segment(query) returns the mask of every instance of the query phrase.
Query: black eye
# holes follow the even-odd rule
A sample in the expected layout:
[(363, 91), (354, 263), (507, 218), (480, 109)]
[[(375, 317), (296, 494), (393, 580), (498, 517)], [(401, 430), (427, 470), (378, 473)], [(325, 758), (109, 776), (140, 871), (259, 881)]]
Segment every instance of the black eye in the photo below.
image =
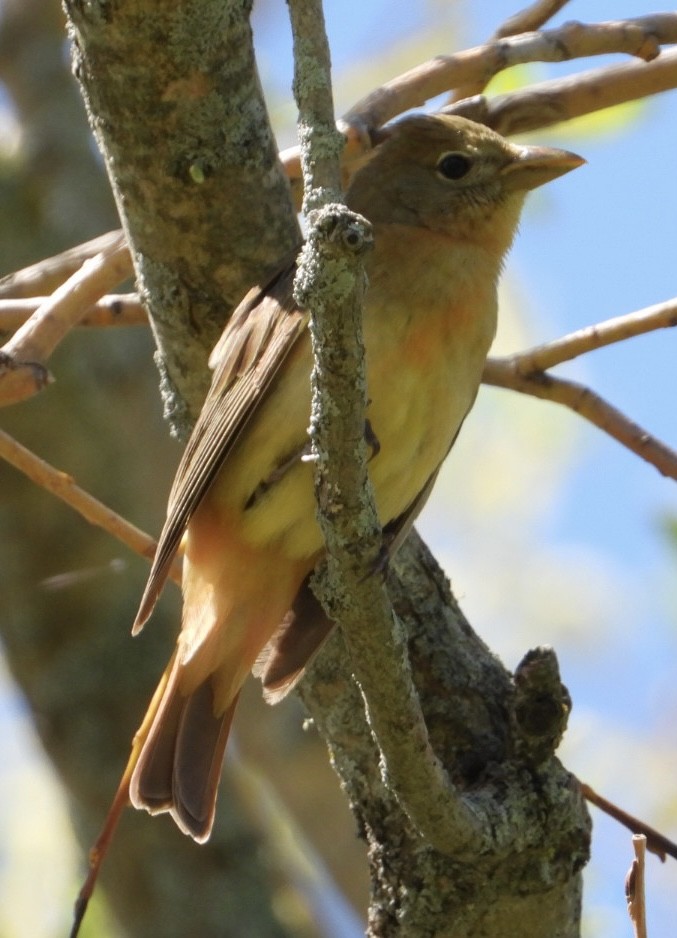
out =
[(438, 172), (446, 178), (453, 180), (458, 180), (465, 176), (471, 168), (472, 162), (469, 157), (461, 153), (450, 152), (443, 155), (439, 160), (436, 167)]

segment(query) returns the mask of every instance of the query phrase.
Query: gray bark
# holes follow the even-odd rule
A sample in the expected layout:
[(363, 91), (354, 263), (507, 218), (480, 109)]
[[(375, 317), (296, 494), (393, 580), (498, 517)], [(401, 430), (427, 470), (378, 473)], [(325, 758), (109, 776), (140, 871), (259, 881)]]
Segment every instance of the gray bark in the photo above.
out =
[(165, 379), (165, 404), (179, 422), (185, 405), (194, 419), (209, 385), (205, 361), (229, 313), (249, 288), (300, 241), (291, 202), (288, 183), (281, 169), (255, 65), (249, 19), (250, 2), (207, 0), (185, 4), (159, 4), (151, 0), (126, 0), (115, 4), (70, 0), (66, 3), (73, 46), (74, 70), (83, 91), (91, 123), (106, 162), (122, 221), (130, 243), (140, 292), (151, 314)]

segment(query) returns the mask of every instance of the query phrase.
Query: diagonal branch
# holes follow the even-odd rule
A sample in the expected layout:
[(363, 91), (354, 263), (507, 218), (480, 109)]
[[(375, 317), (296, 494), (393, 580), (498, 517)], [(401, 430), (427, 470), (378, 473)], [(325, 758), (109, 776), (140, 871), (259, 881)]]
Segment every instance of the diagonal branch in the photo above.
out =
[(492, 365), (496, 363), (511, 368), (516, 374), (527, 377), (536, 372), (541, 372), (586, 353), (614, 343), (622, 341), (662, 328), (669, 328), (677, 326), (677, 297), (660, 304), (656, 304), (634, 312), (609, 319), (576, 331), (555, 340), (509, 356), (491, 359)]
[(95, 256), (87, 259), (77, 271), (37, 308), (35, 312), (0, 350), (0, 404), (10, 404), (26, 399), (41, 390), (50, 379), (45, 364), (53, 350), (89, 307), (109, 290), (131, 274), (131, 262), (124, 235), (120, 233)]
[(665, 92), (677, 88), (677, 50), (664, 51), (657, 59), (647, 63), (633, 62), (615, 66), (593, 69), (564, 78), (541, 82), (520, 91), (495, 97), (488, 101), (481, 96), (463, 101), (443, 110), (447, 113), (457, 113), (485, 124), (505, 136), (510, 136), (544, 128), (620, 104)]
[[(38, 485), (66, 503), (91, 524), (101, 528), (135, 552), (151, 561), (157, 545), (153, 539), (77, 485), (71, 476), (55, 468), (20, 444), (9, 435), (0, 430), (0, 457), (17, 469)], [(180, 584), (180, 563), (176, 561), (169, 576), (176, 582)]]
[(570, 1), (568, 0), (535, 0), (529, 5), (508, 18), (496, 31), (492, 38), (497, 39), (539, 29)]
[[(97, 327), (107, 327), (149, 325), (147, 312), (134, 292), (124, 294), (108, 294), (91, 305), (77, 324), (78, 326)], [(0, 299), (0, 334), (13, 332), (20, 328), (36, 310), (47, 302), (48, 297), (32, 296), (27, 298), (13, 299)]]
[(29, 297), (39, 294), (51, 293), (70, 276), (80, 269), (84, 261), (114, 246), (120, 234), (120, 229), (106, 233), (51, 257), (43, 259), (25, 268), (0, 278), (0, 297)]
[[(497, 42), (508, 37), (539, 30), (561, 9), (567, 4), (570, 0), (536, 0), (532, 4), (509, 17), (495, 32), (488, 42)], [(488, 82), (483, 81), (467, 82), (456, 88), (452, 97), (450, 103), (482, 93)]]
[(372, 92), (351, 108), (344, 117), (346, 123), (375, 129), (408, 109), (421, 106), (433, 97), (462, 85), (478, 83), (484, 86), (495, 75), (509, 67), (537, 61), (560, 62), (576, 58), (613, 53), (621, 53), (637, 56), (648, 62), (660, 55), (660, 45), (677, 42), (677, 14), (658, 14), (634, 19), (594, 24), (569, 23), (559, 28), (510, 37), (449, 56), (439, 56), (406, 72)]
[(656, 468), (663, 475), (677, 480), (677, 453), (633, 422), (620, 411), (589, 388), (576, 382), (554, 377), (550, 373), (538, 372), (523, 375), (515, 371), (508, 362), (498, 359), (489, 359), (486, 364), (483, 379), (484, 383), (513, 390), (566, 406), (589, 421)]
[(627, 812), (599, 794), (586, 783), (580, 782), (581, 791), (588, 802), (598, 808), (634, 834), (643, 836), (646, 840), (646, 846), (648, 850), (656, 855), (663, 863), (668, 855), (677, 860), (677, 844), (655, 829)]

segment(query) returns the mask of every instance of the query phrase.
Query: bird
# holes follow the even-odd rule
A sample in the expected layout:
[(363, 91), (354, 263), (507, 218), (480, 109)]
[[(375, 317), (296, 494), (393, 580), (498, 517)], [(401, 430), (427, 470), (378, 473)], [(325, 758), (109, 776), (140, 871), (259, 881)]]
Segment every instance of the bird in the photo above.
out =
[[(176, 646), (134, 742), (127, 772), (129, 801), (152, 814), (169, 812), (181, 831), (202, 843), (210, 837), (226, 744), (240, 690), (252, 669), (262, 678), (266, 699), (277, 703), (298, 683), (332, 627), (309, 588), (309, 578), (326, 551), (315, 512), (312, 464), (307, 460), (312, 356), (307, 313), (293, 300), (294, 261), (283, 265), (265, 286), (253, 288), (233, 313), (211, 355), (212, 384), (185, 450), (169, 496), (167, 516), (133, 629), (135, 635), (150, 616), (176, 554), (183, 548), (183, 616)], [(395, 550), (413, 524), (477, 394), (485, 361), (497, 327), (497, 284), (528, 192), (580, 166), (585, 160), (565, 150), (514, 144), (487, 127), (454, 115), (414, 114), (395, 122), (353, 175), (345, 196), (347, 206), (371, 222), (374, 244), (365, 261), (368, 282), (363, 321), (368, 398), (365, 427), (370, 452), (369, 470), (386, 548)]]

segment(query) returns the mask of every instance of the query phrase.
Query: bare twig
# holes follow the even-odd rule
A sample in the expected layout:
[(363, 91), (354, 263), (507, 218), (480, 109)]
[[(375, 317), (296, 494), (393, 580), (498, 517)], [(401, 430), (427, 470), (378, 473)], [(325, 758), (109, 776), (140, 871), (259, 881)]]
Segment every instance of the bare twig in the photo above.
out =
[[(76, 325), (84, 327), (103, 327), (148, 325), (148, 316), (136, 293), (107, 295), (91, 305)], [(48, 297), (36, 296), (27, 298), (13, 299), (0, 299), (0, 334), (13, 332), (22, 326), (37, 309), (47, 301)]]
[(662, 328), (669, 328), (677, 325), (677, 298), (624, 315), (619, 316), (579, 330), (548, 343), (509, 356), (492, 359), (492, 368), (495, 363), (510, 368), (517, 374), (525, 377), (537, 372), (541, 372), (593, 350)]
[(570, 0), (535, 0), (531, 4), (507, 19), (495, 32), (493, 39), (498, 39), (540, 29), (548, 21), (567, 4)]
[(625, 890), (629, 916), (633, 925), (635, 938), (647, 938), (645, 891), (645, 861), (646, 839), (643, 835), (633, 835), (632, 841), (635, 855), (631, 868), (626, 878)]
[[(539, 30), (563, 7), (567, 4), (570, 0), (536, 0), (532, 4), (508, 18), (495, 32), (490, 38), (489, 42), (496, 42), (508, 37)], [(464, 84), (455, 90), (450, 103), (481, 93), (487, 85), (483, 80)]]
[(44, 259), (28, 267), (8, 275), (0, 279), (0, 297), (29, 297), (52, 292), (81, 267), (84, 261), (114, 246), (121, 233), (119, 229), (104, 234), (49, 258)]
[(14, 403), (31, 396), (41, 390), (49, 379), (45, 364), (50, 354), (67, 333), (81, 318), (85, 311), (111, 288), (125, 279), (131, 273), (131, 262), (124, 236), (121, 232), (101, 252), (85, 261), (80, 268), (47, 299), (0, 350), (0, 404)]
[(677, 860), (677, 844), (647, 824), (622, 809), (599, 794), (586, 783), (580, 782), (581, 791), (586, 800), (614, 819), (633, 833), (645, 837), (647, 849), (658, 857), (664, 862), (667, 855)]
[(589, 388), (553, 376), (545, 370), (595, 349), (661, 328), (677, 326), (677, 299), (659, 304), (582, 329), (549, 343), (506, 357), (489, 359), (485, 367), (484, 382), (559, 403), (572, 409), (655, 467), (664, 475), (677, 479), (677, 453), (665, 444), (653, 437)]
[(482, 381), (490, 385), (505, 388), (561, 404), (576, 412), (615, 439), (628, 449), (652, 465), (663, 475), (677, 480), (677, 453), (659, 440), (651, 435), (590, 389), (576, 382), (554, 377), (550, 373), (536, 372), (526, 376), (517, 373), (499, 359), (488, 359)]
[(408, 109), (420, 106), (437, 95), (469, 83), (486, 83), (499, 72), (512, 66), (536, 61), (559, 62), (579, 57), (618, 53), (634, 55), (648, 61), (658, 56), (661, 44), (677, 42), (677, 14), (659, 14), (625, 21), (594, 24), (569, 23), (559, 28), (508, 38), (449, 56), (439, 56), (399, 76), (368, 95), (351, 108), (344, 117), (345, 123), (375, 129)]
[(68, 938), (77, 938), (92, 894), (97, 881), (103, 857), (105, 856), (112, 841), (121, 816), (129, 802), (129, 777), (131, 773), (128, 767), (123, 777), (122, 781), (117, 790), (101, 831), (94, 845), (89, 852), (88, 863), (88, 873), (76, 899), (71, 930)]
[(448, 113), (457, 113), (485, 124), (505, 136), (509, 136), (540, 129), (630, 101), (650, 96), (677, 88), (677, 50), (664, 51), (656, 60), (647, 63), (631, 62), (617, 66), (594, 69), (565, 78), (546, 81), (531, 86), (521, 91), (495, 97), (488, 101), (481, 97), (466, 100), (444, 109)]
[[(53, 494), (71, 507), (90, 523), (101, 528), (134, 551), (150, 561), (154, 556), (156, 544), (153, 539), (78, 486), (70, 475), (56, 469), (20, 444), (5, 432), (0, 430), (0, 457), (24, 474), (37, 485)], [(175, 582), (180, 583), (180, 562), (175, 562), (170, 575)]]

